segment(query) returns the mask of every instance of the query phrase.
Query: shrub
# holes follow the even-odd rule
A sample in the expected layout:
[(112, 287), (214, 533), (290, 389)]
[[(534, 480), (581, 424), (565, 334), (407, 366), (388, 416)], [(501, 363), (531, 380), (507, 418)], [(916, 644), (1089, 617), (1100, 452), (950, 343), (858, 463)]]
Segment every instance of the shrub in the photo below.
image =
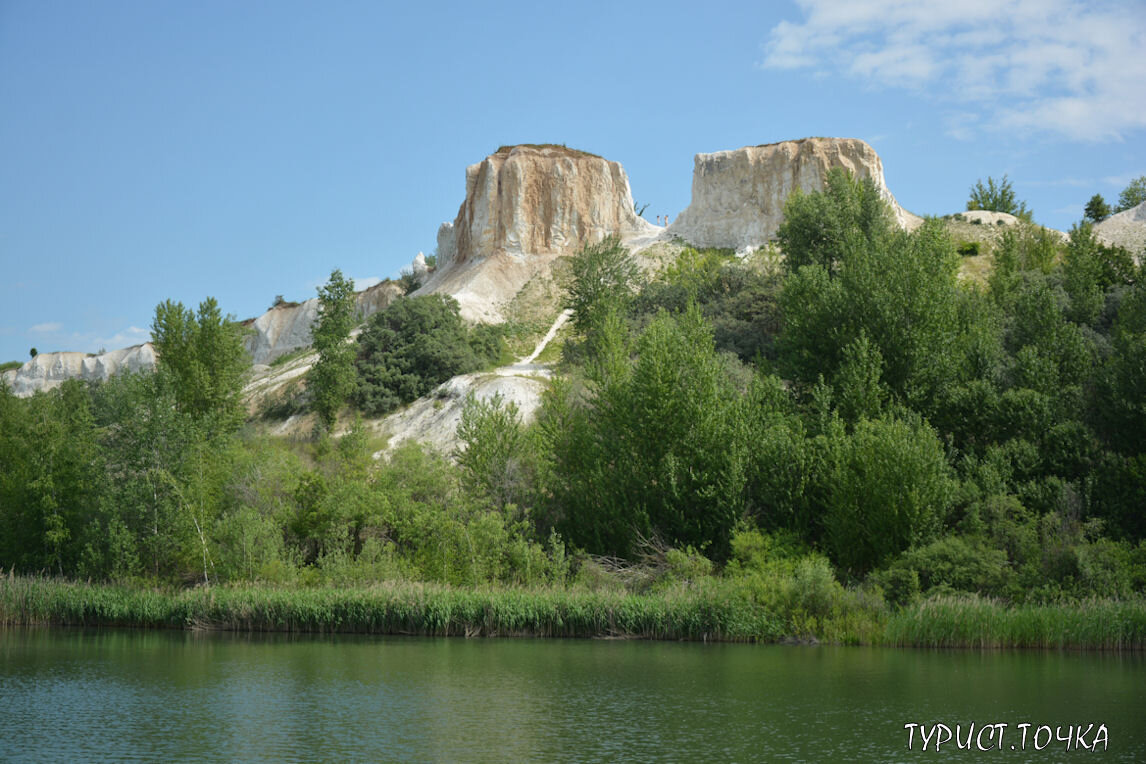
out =
[(989, 548), (979, 543), (958, 536), (947, 536), (906, 553), (896, 567), (916, 573), (920, 590), (925, 593), (934, 590), (990, 594), (1000, 594), (1005, 591), (1010, 577), (1007, 555), (1003, 550)]
[[(1025, 202), (1018, 202), (1011, 184), (1005, 174), (1001, 181), (996, 182), (994, 178), (988, 177), (986, 187), (980, 179), (970, 190), (970, 197), (967, 203), (967, 210), (985, 210), (1011, 214), (1028, 220), (1031, 213), (1027, 208)], [(980, 221), (971, 221), (977, 223)]]
[(957, 248), (958, 255), (967, 256), (976, 256), (980, 254), (980, 242), (960, 242)]
[(1120, 194), (1118, 204), (1114, 211), (1121, 212), (1132, 208), (1146, 200), (1146, 175), (1134, 178)]
[(894, 567), (872, 574), (872, 580), (883, 589), (885, 599), (887, 603), (896, 607), (903, 607), (916, 601), (919, 597), (921, 589), (919, 577), (917, 571), (911, 568), (903, 567)]
[(458, 303), (453, 298), (442, 295), (428, 295), (400, 299), (370, 318), (366, 329), (360, 336), (356, 365), (359, 377), (355, 400), (360, 409), (368, 415), (381, 416), (402, 404), (416, 400), (453, 376), (477, 370), (492, 360), (488, 355), (494, 342), (476, 342), (474, 332), (467, 328), (460, 317)]

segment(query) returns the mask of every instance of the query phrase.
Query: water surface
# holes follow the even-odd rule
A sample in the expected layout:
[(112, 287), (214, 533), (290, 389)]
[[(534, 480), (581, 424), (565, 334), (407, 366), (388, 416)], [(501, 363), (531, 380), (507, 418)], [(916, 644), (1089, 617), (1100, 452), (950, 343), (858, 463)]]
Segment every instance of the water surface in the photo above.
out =
[[(904, 723), (957, 725), (1003, 723), (1004, 751), (963, 751), (946, 742), (939, 756), (968, 760), (1066, 761), (1095, 756), (1105, 761), (1146, 761), (1146, 662), (1141, 654), (949, 651), (664, 643), (626, 641), (482, 640), (342, 636), (324, 637), (140, 631), (0, 630), (0, 760), (9, 761), (336, 761), (914, 761), (937, 756), (916, 736), (910, 750)], [(1109, 740), (1106, 752), (1071, 750), (1056, 740), (1035, 751), (1037, 726), (1106, 724)], [(1023, 751), (1019, 723), (1031, 723)]]

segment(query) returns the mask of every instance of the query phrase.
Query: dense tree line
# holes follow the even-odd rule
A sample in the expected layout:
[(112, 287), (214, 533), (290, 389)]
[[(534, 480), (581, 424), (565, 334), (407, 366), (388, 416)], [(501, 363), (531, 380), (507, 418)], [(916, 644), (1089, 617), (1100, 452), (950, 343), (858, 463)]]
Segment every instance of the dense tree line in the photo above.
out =
[[(24, 400), (0, 390), (0, 565), (102, 579), (344, 581), (410, 578), (466, 584), (564, 582), (572, 569), (565, 550), (610, 559), (650, 559), (704, 576), (714, 562), (725, 574), (796, 582), (767, 590), (772, 598), (798, 597), (812, 611), (832, 607), (843, 580), (901, 604), (930, 591), (971, 591), (1017, 600), (1132, 594), (1146, 585), (1146, 285), (1131, 254), (1099, 243), (1084, 222), (1065, 241), (1027, 223), (1004, 235), (987, 284), (960, 280), (958, 256), (940, 221), (929, 220), (911, 234), (898, 230), (874, 186), (837, 170), (822, 193), (792, 195), (779, 236), (785, 261), (688, 248), (660, 274), (644, 276), (615, 238), (588, 246), (573, 260), (567, 298), (577, 335), (565, 343), (563, 365), (532, 424), (500, 401), (469, 401), (459, 432), (464, 445), (449, 458), (409, 446), (378, 462), (365, 432), (288, 443), (257, 435), (237, 417), (236, 330), (209, 300), (195, 314), (169, 302), (159, 307), (153, 331), (164, 348), (158, 372), (89, 385), (73, 382)], [(346, 403), (374, 415), (425, 394), (444, 379), (491, 363), (501, 349), (496, 331), (466, 328), (452, 300), (433, 296), (401, 299), (371, 319), (357, 341), (347, 342), (346, 321), (316, 339), (333, 349), (341, 392), (314, 409), (337, 412)], [(331, 279), (323, 316), (340, 317), (338, 283)]]

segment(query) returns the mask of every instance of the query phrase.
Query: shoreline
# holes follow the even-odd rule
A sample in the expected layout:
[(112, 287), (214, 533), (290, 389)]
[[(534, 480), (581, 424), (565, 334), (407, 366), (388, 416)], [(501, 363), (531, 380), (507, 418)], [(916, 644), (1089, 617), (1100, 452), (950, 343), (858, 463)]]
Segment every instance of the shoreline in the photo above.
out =
[(148, 588), (25, 577), (0, 577), (0, 627), (26, 626), (167, 629), (209, 631), (416, 636), (458, 636), (470, 638), (587, 638), (806, 645), (811, 644), (930, 648), (1004, 649), (1067, 649), (1091, 651), (1146, 650), (1146, 601), (1096, 599), (1070, 603), (1008, 606), (972, 595), (936, 597), (896, 611), (869, 614), (866, 619), (809, 619), (805, 613), (776, 613), (747, 598), (731, 581), (644, 594), (566, 589), (458, 589), (432, 584), (396, 582), (349, 588), (284, 588), (264, 586), (218, 586), (169, 591)]

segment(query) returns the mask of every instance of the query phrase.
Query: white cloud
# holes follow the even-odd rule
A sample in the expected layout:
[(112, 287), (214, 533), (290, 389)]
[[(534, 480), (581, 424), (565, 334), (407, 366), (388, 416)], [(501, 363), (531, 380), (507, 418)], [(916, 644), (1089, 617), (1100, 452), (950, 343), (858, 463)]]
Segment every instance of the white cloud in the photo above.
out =
[(150, 330), (134, 326), (131, 326), (108, 337), (97, 337), (89, 339), (84, 338), (84, 344), (89, 347), (100, 348), (106, 350), (115, 350), (141, 344), (150, 341)]
[(1047, 131), (1080, 140), (1119, 140), (1146, 124), (1146, 2), (1077, 2), (1069, 0), (891, 0), (797, 0), (805, 18), (800, 23), (780, 22), (769, 33), (762, 66), (775, 69), (812, 69), (814, 73), (841, 72), (879, 87), (907, 89), (959, 104), (961, 109), (978, 109), (982, 126), (1022, 132)]
[(35, 333), (53, 333), (61, 331), (63, 327), (61, 323), (57, 322), (50, 322), (35, 325), (30, 327), (29, 331)]
[(363, 291), (382, 282), (382, 279), (375, 277), (367, 277), (365, 278), (357, 278), (353, 279), (355, 291)]

